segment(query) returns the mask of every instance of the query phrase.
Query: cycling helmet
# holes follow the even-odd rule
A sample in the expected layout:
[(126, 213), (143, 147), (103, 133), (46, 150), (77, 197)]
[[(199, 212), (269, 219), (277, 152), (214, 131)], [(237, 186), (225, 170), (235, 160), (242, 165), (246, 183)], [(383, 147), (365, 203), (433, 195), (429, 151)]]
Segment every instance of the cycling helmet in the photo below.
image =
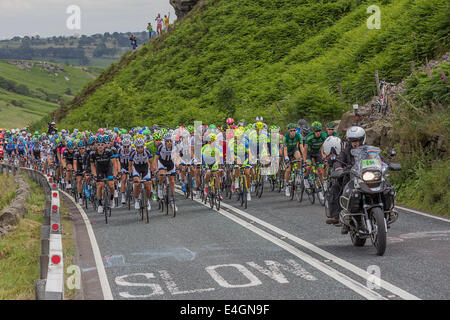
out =
[(84, 148), (84, 146), (85, 146), (83, 141), (81, 139), (78, 143), (78, 147), (80, 148)]
[(212, 142), (217, 140), (217, 135), (213, 133), (212, 133), (208, 135), (208, 139), (207, 140), (208, 142)]
[(194, 132), (194, 127), (191, 125), (187, 127), (188, 132), (190, 133)]
[(353, 126), (349, 128), (348, 127), (346, 134), (347, 140), (350, 142), (356, 141), (360, 141), (361, 145), (365, 145), (364, 144), (366, 140), (366, 134), (365, 130), (361, 127), (357, 126)]
[(104, 143), (109, 143), (111, 140), (109, 136), (108, 135), (104, 135), (103, 138)]
[(102, 135), (98, 135), (97, 138), (97, 143), (101, 144), (105, 143), (104, 140), (103, 136)]
[(320, 132), (322, 129), (322, 124), (320, 122), (316, 121), (312, 123), (311, 128), (314, 132)]
[(165, 141), (172, 141), (172, 135), (169, 133), (165, 133), (163, 138), (164, 138)]
[(259, 122), (261, 121), (257, 122), (255, 125), (255, 127), (257, 130), (261, 130), (264, 129), (264, 125), (263, 122)]
[(310, 128), (306, 125), (302, 127), (301, 126), (301, 130), (302, 134), (306, 136), (306, 135), (310, 133)]
[(230, 125), (234, 124), (234, 119), (232, 118), (227, 118), (226, 122), (229, 126)]
[(73, 149), (73, 142), (72, 141), (68, 141), (67, 146), (68, 149)]
[(145, 142), (144, 139), (140, 138), (138, 138), (134, 143), (136, 148), (141, 148), (145, 146)]
[(131, 139), (126, 138), (126, 140), (125, 138), (122, 142), (122, 144), (124, 147), (128, 147), (131, 146), (132, 142)]
[(307, 121), (303, 119), (300, 119), (297, 124), (300, 128), (304, 126), (307, 126)]
[(287, 128), (289, 129), (287, 130), (295, 129), (298, 127), (293, 123), (289, 123), (291, 124), (288, 124)]
[(241, 127), (246, 127), (247, 125), (247, 121), (245, 119), (241, 119), (239, 122), (238, 126)]
[(214, 124), (210, 124), (209, 127), (209, 129), (213, 130), (217, 128), (218, 127)]
[(333, 122), (330, 122), (326, 124), (326, 129), (334, 129), (336, 126), (337, 125)]
[(89, 139), (88, 143), (89, 145), (93, 145), (95, 142), (95, 137), (93, 136), (92, 135)]
[(263, 122), (263, 117), (261, 116), (257, 116), (256, 118), (256, 122)]
[(162, 136), (161, 132), (155, 132), (153, 136), (153, 139), (156, 140), (162, 140)]
[(164, 136), (168, 131), (166, 128), (162, 128), (161, 131), (161, 132)]
[(338, 137), (334, 136), (330, 136), (324, 141), (323, 146), (323, 152), (328, 156), (332, 153), (336, 154), (334, 155), (339, 155), (341, 151), (342, 147), (341, 139)]

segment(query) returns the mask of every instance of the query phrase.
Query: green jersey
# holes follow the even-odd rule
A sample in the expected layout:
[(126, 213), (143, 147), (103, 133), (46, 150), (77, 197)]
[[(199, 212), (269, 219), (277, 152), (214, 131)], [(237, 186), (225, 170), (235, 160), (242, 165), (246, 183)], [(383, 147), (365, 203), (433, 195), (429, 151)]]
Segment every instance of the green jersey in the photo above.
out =
[(328, 137), (326, 133), (325, 132), (321, 132), (320, 136), (316, 138), (314, 134), (314, 132), (310, 132), (307, 136), (306, 139), (306, 143), (305, 143), (308, 147), (309, 152), (314, 154), (320, 152), (321, 147), (323, 143), (327, 138)]
[(295, 135), (293, 138), (291, 138), (289, 133), (286, 133), (283, 138), (283, 146), (287, 147), (288, 154), (296, 151), (298, 145), (301, 144), (302, 144), (302, 140), (303, 140), (301, 135), (297, 133)]

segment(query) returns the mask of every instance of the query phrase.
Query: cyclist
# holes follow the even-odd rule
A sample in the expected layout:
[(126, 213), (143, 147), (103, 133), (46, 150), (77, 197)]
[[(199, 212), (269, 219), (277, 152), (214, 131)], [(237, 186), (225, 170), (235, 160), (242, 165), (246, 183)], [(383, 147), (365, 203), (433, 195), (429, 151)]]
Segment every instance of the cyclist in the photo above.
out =
[(19, 157), (21, 162), (25, 161), (26, 163), (26, 160), (28, 152), (28, 147), (23, 137), (20, 137), (18, 141), (18, 143), (16, 147), (16, 153)]
[[(305, 172), (308, 176), (311, 168), (312, 159), (314, 159), (318, 171), (319, 177), (323, 180), (324, 176), (323, 159), (321, 149), (322, 145), (327, 138), (327, 134), (324, 132), (322, 132), (322, 125), (319, 121), (312, 122), (311, 128), (314, 132), (309, 133), (306, 138), (304, 150), (304, 157), (306, 158), (307, 166)], [(309, 189), (309, 185), (307, 179), (305, 179), (305, 187)]]
[(36, 170), (37, 170), (38, 166), (38, 162), (40, 162), (42, 157), (42, 153), (41, 146), (39, 143), (39, 140), (36, 139), (32, 141), (31, 151), (31, 155), (33, 160), (33, 169)]
[(103, 205), (102, 200), (103, 194), (104, 182), (99, 180), (105, 179), (107, 183), (110, 190), (112, 207), (113, 209), (115, 205), (113, 200), (114, 196), (114, 178), (113, 174), (114, 170), (113, 154), (111, 150), (105, 147), (104, 137), (100, 134), (97, 139), (97, 146), (96, 150), (91, 152), (90, 157), (91, 171), (97, 179), (98, 183), (97, 191), (98, 207), (98, 213), (103, 214)]
[[(202, 164), (205, 170), (205, 188), (204, 190), (206, 195), (208, 195), (208, 190), (207, 186), (209, 183), (210, 176), (211, 174), (211, 170), (218, 170), (219, 168), (221, 156), (220, 150), (216, 147), (217, 135), (213, 133), (206, 136), (206, 140), (207, 144), (202, 147)], [(220, 179), (216, 179), (216, 190), (219, 190), (220, 186)], [(221, 196), (218, 197), (222, 200)]]
[[(243, 170), (246, 177), (246, 184), (247, 190), (250, 190), (250, 172), (251, 166), (249, 163), (251, 153), (250, 150), (248, 138), (245, 134), (243, 130), (239, 128), (235, 130), (233, 139), (230, 140), (228, 144), (228, 151), (230, 155), (230, 160), (233, 165), (233, 174), (232, 176), (235, 183), (232, 186), (232, 190), (234, 193), (236, 189), (239, 188), (239, 178), (241, 174), (241, 170)], [(251, 201), (251, 196), (250, 192), (247, 192), (247, 201)]]
[(73, 157), (74, 159), (73, 164), (74, 162), (74, 171), (76, 176), (77, 190), (79, 194), (79, 204), (81, 205), (83, 204), (82, 193), (83, 191), (82, 186), (82, 182), (83, 174), (86, 173), (86, 172), (88, 165), (87, 159), (88, 155), (85, 145), (83, 141), (79, 141), (78, 144), (78, 148), (76, 149)]
[(132, 142), (130, 138), (127, 135), (122, 141), (122, 145), (119, 149), (118, 152), (120, 167), (120, 173), (122, 174), (121, 179), (121, 195), (122, 193), (121, 201), (122, 205), (126, 203), (125, 191), (126, 192), (125, 188), (126, 188), (127, 173), (131, 174), (132, 173), (128, 171), (129, 169), (129, 161), (131, 153), (133, 149), (131, 146)]
[[(284, 135), (283, 140), (283, 153), (286, 165), (285, 178), (286, 186), (288, 185), (291, 173), (291, 166), (289, 162), (295, 159), (300, 161), (302, 159), (301, 154), (301, 144), (303, 143), (303, 139), (301, 135), (297, 131), (297, 127), (294, 123), (288, 124), (288, 130), (289, 132)], [(285, 189), (285, 195), (290, 198), (290, 190), (287, 186)]]
[(132, 175), (134, 180), (134, 186), (135, 208), (138, 211), (140, 207), (139, 202), (139, 192), (140, 194), (139, 182), (140, 178), (145, 181), (144, 184), (147, 196), (147, 205), (149, 212), (151, 209), (151, 172), (154, 171), (153, 167), (152, 154), (145, 146), (145, 142), (143, 138), (138, 138), (135, 142), (136, 149), (131, 152), (129, 162), (129, 171)]
[[(170, 174), (169, 181), (170, 191), (169, 195), (171, 204), (174, 205), (174, 196), (175, 180), (176, 170), (175, 165), (173, 161), (172, 155), (175, 151), (173, 144), (172, 138), (171, 134), (167, 133), (163, 136), (164, 142), (159, 145), (156, 152), (155, 161), (158, 165), (159, 178), (158, 193), (158, 198), (161, 199), (163, 198), (162, 191), (162, 186), (165, 180), (164, 174)], [(175, 205), (175, 210), (177, 210), (176, 207)]]
[(71, 189), (72, 174), (73, 166), (74, 154), (75, 156), (74, 144), (71, 140), (67, 142), (67, 147), (63, 152), (62, 163), (62, 167), (66, 172), (66, 188), (67, 190)]
[(339, 135), (335, 130), (336, 124), (334, 122), (330, 122), (326, 124), (326, 132), (328, 137), (331, 136), (339, 137)]
[(9, 138), (8, 144), (5, 147), (6, 153), (7, 151), (8, 159), (11, 161), (14, 157), (16, 153), (16, 145), (14, 143), (13, 138)]

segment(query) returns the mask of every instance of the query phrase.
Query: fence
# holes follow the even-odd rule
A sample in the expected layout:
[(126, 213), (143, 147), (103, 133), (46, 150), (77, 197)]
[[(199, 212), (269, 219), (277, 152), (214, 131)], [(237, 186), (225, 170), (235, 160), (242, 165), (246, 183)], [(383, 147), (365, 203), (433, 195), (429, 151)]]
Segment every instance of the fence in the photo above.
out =
[(60, 209), (60, 196), (57, 186), (52, 180), (50, 176), (37, 171), (25, 168), (18, 168), (6, 164), (0, 163), (0, 174), (14, 175), (18, 172), (27, 176), (39, 184), (44, 189), (46, 197), (46, 204), (45, 206), (43, 224), (41, 232), (41, 254), (39, 259), (40, 271), (40, 279), (35, 281), (36, 300), (64, 300), (64, 282), (62, 240)]

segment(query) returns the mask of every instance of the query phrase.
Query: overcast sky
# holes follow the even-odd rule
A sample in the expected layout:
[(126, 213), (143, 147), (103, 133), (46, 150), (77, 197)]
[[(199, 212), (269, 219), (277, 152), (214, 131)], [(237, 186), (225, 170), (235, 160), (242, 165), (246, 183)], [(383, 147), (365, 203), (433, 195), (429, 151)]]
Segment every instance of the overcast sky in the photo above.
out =
[[(148, 22), (152, 22), (154, 29), (156, 29), (155, 17), (160, 12), (162, 17), (170, 12), (170, 22), (172, 23), (176, 18), (175, 12), (168, 0), (0, 0), (0, 39), (9, 39), (15, 36), (32, 36), (39, 35), (43, 37), (80, 34), (91, 35), (97, 33), (130, 32), (145, 31)], [(71, 30), (67, 28), (67, 21), (71, 15), (65, 12), (70, 5), (77, 5), (81, 11), (81, 30)]]

